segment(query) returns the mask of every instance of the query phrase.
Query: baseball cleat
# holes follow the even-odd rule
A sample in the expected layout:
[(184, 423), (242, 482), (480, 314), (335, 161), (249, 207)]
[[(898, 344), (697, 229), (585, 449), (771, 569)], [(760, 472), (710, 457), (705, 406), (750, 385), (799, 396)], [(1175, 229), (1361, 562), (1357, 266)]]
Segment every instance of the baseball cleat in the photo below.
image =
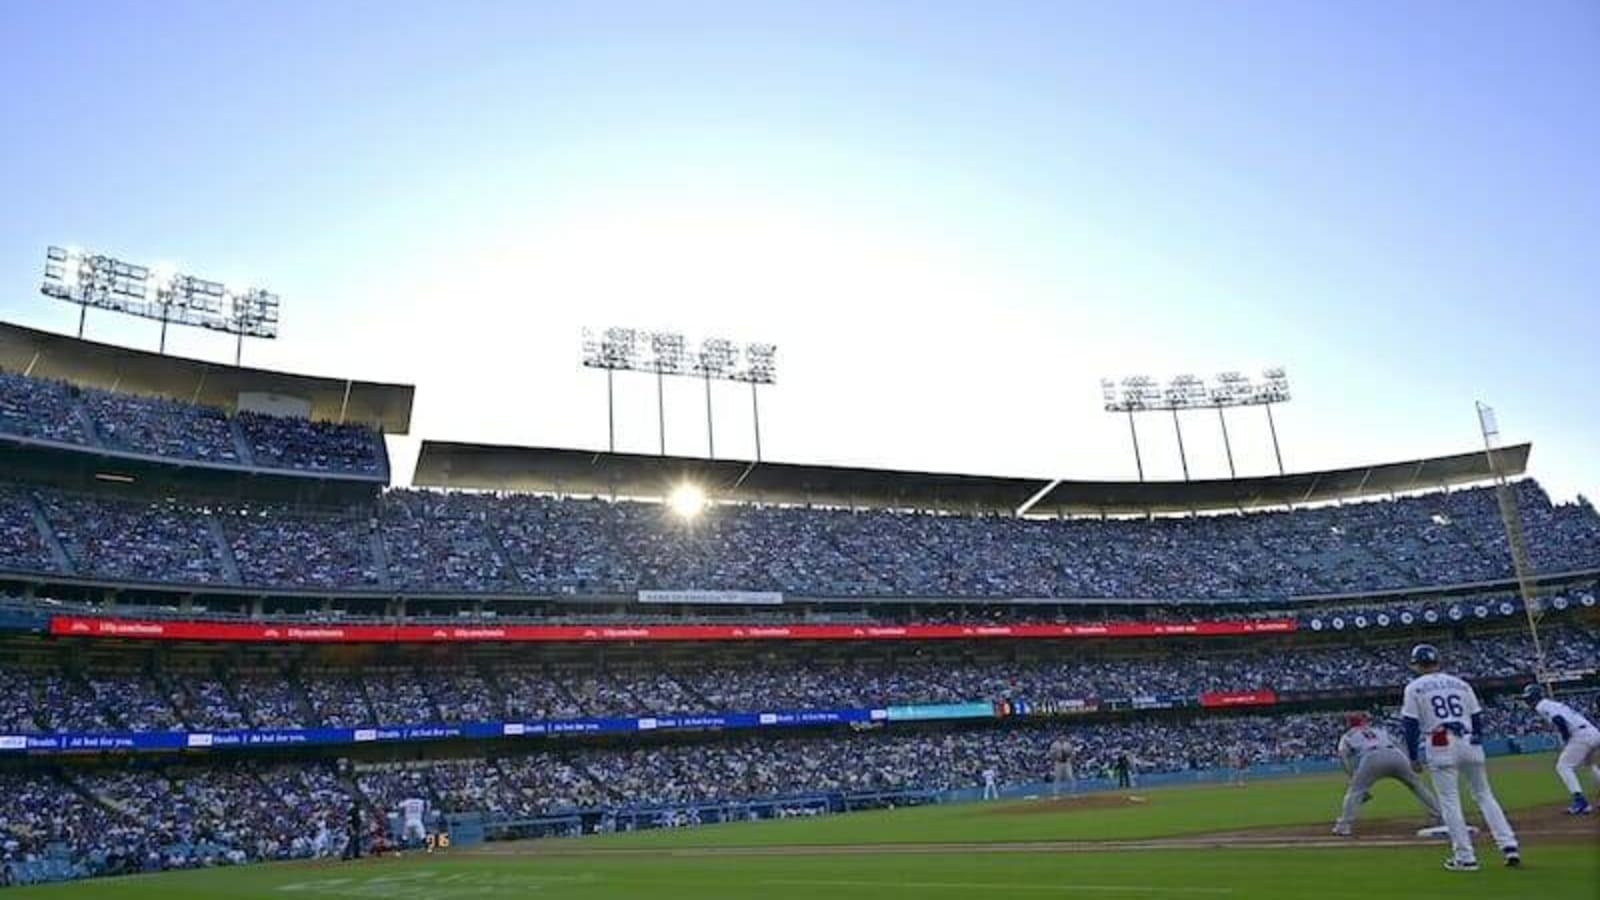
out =
[(1520, 867), (1521, 863), (1519, 848), (1511, 847), (1502, 848), (1505, 866), (1513, 868)]
[(1340, 824), (1335, 824), (1330, 832), (1335, 836), (1350, 837), (1353, 833), (1352, 828), (1348, 825)]
[(1590, 814), (1593, 809), (1590, 803), (1582, 795), (1574, 798), (1572, 803), (1565, 811), (1567, 815), (1572, 815), (1577, 816)]
[(1444, 861), (1443, 867), (1448, 871), (1465, 872), (1476, 872), (1480, 870), (1479, 864), (1476, 860), (1464, 861), (1458, 860), (1454, 858), (1450, 858)]

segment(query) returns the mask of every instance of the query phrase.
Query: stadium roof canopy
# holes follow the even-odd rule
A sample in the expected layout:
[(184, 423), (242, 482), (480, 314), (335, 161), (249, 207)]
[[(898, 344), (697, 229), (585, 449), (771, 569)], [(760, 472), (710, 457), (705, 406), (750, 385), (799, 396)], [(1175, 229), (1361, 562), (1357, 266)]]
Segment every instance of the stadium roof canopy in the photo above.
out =
[(58, 379), (82, 386), (164, 397), (234, 410), (241, 392), (290, 396), (308, 402), (312, 419), (365, 423), (392, 435), (408, 433), (415, 390), (413, 386), (301, 375), (172, 356), (80, 339), (0, 321), (0, 368), (43, 378)]
[[(1037, 497), (1028, 509), (1029, 514), (1126, 515), (1282, 506), (1419, 490), (1480, 481), (1493, 476), (1483, 452), (1366, 467), (1236, 480), (1177, 482), (1096, 482), (1000, 477), (589, 451), (423, 441), (413, 480), (415, 486), (655, 499), (667, 496), (678, 483), (693, 482), (717, 499), (730, 501), (1014, 514)], [(1525, 444), (1500, 450), (1507, 475), (1523, 474), (1531, 445)]]
[[(1252, 478), (1204, 480), (1184, 482), (1106, 482), (1060, 481), (1028, 511), (1040, 514), (1123, 514), (1134, 512), (1170, 513), (1197, 510), (1244, 509), (1320, 503), (1440, 488), (1487, 481), (1494, 475), (1485, 451), (1339, 469)], [(1532, 444), (1525, 443), (1496, 450), (1503, 473), (1508, 477), (1524, 475)]]

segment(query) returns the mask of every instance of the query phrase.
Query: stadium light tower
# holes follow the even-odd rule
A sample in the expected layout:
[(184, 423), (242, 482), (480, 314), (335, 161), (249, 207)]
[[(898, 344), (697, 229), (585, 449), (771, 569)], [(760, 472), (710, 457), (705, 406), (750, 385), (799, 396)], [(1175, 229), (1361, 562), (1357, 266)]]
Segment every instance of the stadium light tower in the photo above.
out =
[(1216, 382), (1210, 389), (1210, 396), (1218, 416), (1231, 478), (1237, 478), (1237, 474), (1224, 409), (1237, 403), (1249, 393), (1249, 379), (1235, 370), (1218, 374)]
[(275, 338), (278, 332), (279, 312), (279, 297), (275, 294), (260, 288), (248, 288), (232, 295), (234, 317), (238, 327), (236, 334), (236, 366), (241, 365), (243, 340), (247, 336), (262, 338)]
[(648, 356), (645, 367), (656, 374), (658, 391), (658, 420), (660, 440), (659, 449), (660, 455), (665, 455), (664, 394), (665, 375), (684, 375), (686, 358), (683, 334), (668, 332), (651, 332), (648, 337)]
[(1164, 393), (1166, 406), (1171, 412), (1176, 434), (1177, 443), (1184, 480), (1190, 480), (1190, 474), (1187, 462), (1179, 412), (1182, 410), (1191, 409), (1203, 402), (1206, 395), (1204, 382), (1192, 375), (1185, 374), (1174, 377), (1169, 383)]
[(1273, 367), (1263, 371), (1263, 380), (1252, 392), (1249, 403), (1262, 405), (1265, 410), (1280, 476), (1285, 474), (1284, 465), (1272, 410), (1273, 403), (1286, 402), (1291, 399), (1291, 395), (1285, 369), (1281, 367)]
[(245, 336), (271, 340), (278, 336), (279, 302), (277, 295), (259, 288), (233, 289), (221, 283), (178, 272), (174, 266), (144, 266), (75, 248), (48, 247), (40, 293), (80, 306), (78, 337), (84, 337), (87, 309), (91, 307), (157, 320), (161, 323), (159, 350), (164, 354), (168, 324), (179, 324), (236, 335), (236, 366), (242, 362), (242, 343)]
[(762, 458), (758, 396), (757, 390), (760, 385), (774, 385), (776, 381), (776, 345), (765, 343), (751, 343), (745, 347), (745, 366), (733, 376), (733, 380), (747, 382), (751, 387), (754, 435), (755, 441), (755, 461), (759, 463)]
[(1235, 371), (1220, 373), (1212, 384), (1192, 375), (1180, 375), (1172, 378), (1164, 387), (1148, 376), (1128, 376), (1119, 382), (1102, 378), (1101, 385), (1105, 411), (1127, 413), (1140, 481), (1145, 480), (1135, 421), (1136, 412), (1171, 411), (1176, 435), (1181, 466), (1186, 481), (1190, 479), (1180, 415), (1181, 411), (1213, 407), (1217, 410), (1231, 479), (1238, 477), (1224, 410), (1228, 407), (1265, 406), (1280, 476), (1285, 472), (1271, 407), (1273, 403), (1286, 402), (1290, 397), (1287, 377), (1282, 367), (1264, 370), (1261, 381), (1256, 382)]
[(1110, 412), (1123, 412), (1127, 414), (1139, 481), (1145, 480), (1141, 454), (1135, 419), (1135, 413), (1152, 409), (1159, 400), (1160, 393), (1153, 378), (1142, 375), (1124, 377), (1119, 383), (1110, 379), (1101, 379), (1101, 385), (1106, 410)]
[(742, 349), (743, 361), (740, 365), (741, 350), (734, 342), (719, 338), (705, 338), (691, 356), (683, 334), (624, 328), (608, 328), (602, 331), (585, 328), (582, 334), (582, 366), (606, 370), (607, 376), (609, 450), (615, 453), (614, 375), (618, 370), (655, 374), (657, 380), (659, 452), (665, 454), (664, 384), (668, 375), (696, 376), (703, 380), (705, 388), (709, 456), (715, 459), (714, 426), (711, 384), (714, 379), (751, 384), (755, 427), (756, 461), (761, 460), (759, 409), (756, 392), (759, 385), (773, 385), (776, 380), (775, 358), (776, 346), (764, 343), (748, 343)]
[(719, 338), (709, 338), (702, 340), (692, 368), (704, 379), (708, 441), (708, 458), (715, 459), (712, 389), (712, 381), (730, 378), (739, 351), (731, 340)]
[(608, 447), (610, 452), (615, 452), (614, 375), (616, 371), (636, 370), (637, 366), (638, 333), (634, 329), (611, 327), (599, 333), (585, 327), (582, 338), (582, 365), (589, 368), (597, 368), (605, 371), (607, 382), (608, 435)]

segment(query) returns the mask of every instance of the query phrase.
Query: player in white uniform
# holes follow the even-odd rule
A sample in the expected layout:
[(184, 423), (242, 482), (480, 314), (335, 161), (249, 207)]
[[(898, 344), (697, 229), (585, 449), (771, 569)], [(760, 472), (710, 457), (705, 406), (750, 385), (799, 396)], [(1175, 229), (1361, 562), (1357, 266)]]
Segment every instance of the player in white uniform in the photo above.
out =
[(982, 770), (983, 788), (982, 799), (987, 800), (997, 799), (999, 795), (998, 788), (998, 773), (994, 768), (990, 767)]
[(1600, 782), (1600, 730), (1584, 716), (1566, 704), (1546, 696), (1542, 686), (1535, 683), (1527, 686), (1522, 695), (1525, 700), (1534, 706), (1535, 710), (1554, 726), (1565, 744), (1556, 764), (1557, 774), (1571, 796), (1571, 804), (1566, 811), (1570, 815), (1588, 815), (1592, 808), (1584, 793), (1577, 772), (1578, 767), (1588, 765), (1596, 780)]
[(1440, 810), (1451, 839), (1453, 854), (1444, 864), (1450, 871), (1477, 871), (1479, 867), (1461, 804), (1459, 779), (1464, 779), (1509, 867), (1522, 864), (1516, 836), (1496, 798), (1486, 775), (1481, 706), (1473, 688), (1460, 678), (1442, 672), (1439, 653), (1432, 645), (1419, 644), (1411, 651), (1410, 666), (1417, 676), (1405, 686), (1402, 712), (1407, 752), (1415, 772), (1421, 772), (1425, 765), (1430, 774)]
[(1076, 793), (1078, 787), (1075, 769), (1075, 747), (1064, 735), (1053, 740), (1049, 751), (1052, 763), (1052, 776), (1053, 794), (1059, 797), (1063, 784), (1068, 785), (1071, 792)]
[(1337, 754), (1350, 779), (1343, 801), (1341, 813), (1333, 828), (1334, 835), (1350, 836), (1360, 806), (1370, 799), (1372, 786), (1381, 779), (1391, 778), (1404, 784), (1429, 814), (1430, 824), (1437, 825), (1441, 820), (1439, 808), (1433, 795), (1419, 780), (1401, 746), (1387, 730), (1373, 724), (1365, 713), (1355, 713), (1346, 718), (1347, 729), (1337, 743)]
[(426, 809), (426, 801), (416, 797), (411, 797), (401, 801), (399, 805), (402, 821), (402, 839), (408, 844), (420, 845), (426, 839), (426, 831), (423, 821), (423, 816)]

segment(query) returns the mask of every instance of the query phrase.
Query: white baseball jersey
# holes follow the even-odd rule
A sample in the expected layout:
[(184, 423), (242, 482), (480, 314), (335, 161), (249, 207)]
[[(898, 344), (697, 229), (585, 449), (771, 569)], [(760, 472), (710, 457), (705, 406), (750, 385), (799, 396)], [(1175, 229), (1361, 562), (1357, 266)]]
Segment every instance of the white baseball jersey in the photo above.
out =
[(1546, 698), (1539, 701), (1535, 707), (1536, 711), (1553, 724), (1557, 717), (1564, 719), (1570, 734), (1575, 735), (1585, 731), (1593, 732), (1595, 727), (1585, 716), (1575, 710), (1571, 706), (1556, 700)]
[(1473, 688), (1462, 679), (1442, 672), (1421, 675), (1408, 683), (1404, 691), (1402, 714), (1419, 722), (1422, 735), (1429, 735), (1446, 728), (1457, 730), (1464, 735), (1470, 735), (1472, 726), (1472, 716), (1481, 712), (1481, 706)]
[(1061, 763), (1068, 763), (1073, 761), (1074, 753), (1074, 749), (1072, 744), (1064, 739), (1057, 739), (1050, 747), (1051, 758), (1056, 762)]
[(423, 800), (416, 798), (408, 798), (400, 802), (399, 806), (401, 811), (404, 824), (408, 825), (421, 823), (424, 810), (426, 805)]
[(1383, 749), (1402, 749), (1387, 730), (1371, 724), (1348, 729), (1338, 742), (1337, 752), (1342, 757), (1353, 756), (1358, 757), (1373, 751)]

